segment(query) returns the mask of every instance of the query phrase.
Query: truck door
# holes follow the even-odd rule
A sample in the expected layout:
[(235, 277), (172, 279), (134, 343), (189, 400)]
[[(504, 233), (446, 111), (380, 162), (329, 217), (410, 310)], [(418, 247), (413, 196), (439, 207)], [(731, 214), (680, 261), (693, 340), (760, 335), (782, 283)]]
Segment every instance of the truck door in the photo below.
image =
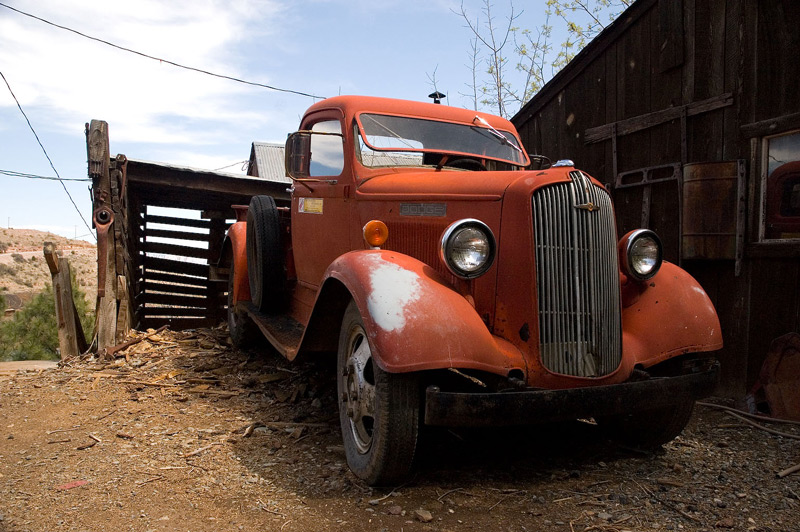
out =
[(298, 281), (301, 287), (314, 288), (318, 286), (327, 267), (337, 257), (350, 250), (349, 233), (349, 205), (344, 193), (350, 181), (350, 172), (344, 153), (343, 129), (339, 113), (323, 112), (306, 117), (302, 128), (319, 134), (311, 134), (309, 161), (309, 183), (294, 183), (292, 197), (292, 241)]

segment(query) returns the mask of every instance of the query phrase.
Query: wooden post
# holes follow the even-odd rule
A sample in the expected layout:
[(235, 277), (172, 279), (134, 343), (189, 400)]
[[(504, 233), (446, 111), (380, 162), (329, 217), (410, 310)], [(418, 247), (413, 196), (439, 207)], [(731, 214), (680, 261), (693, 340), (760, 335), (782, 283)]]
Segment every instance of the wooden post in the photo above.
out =
[(98, 231), (98, 299), (96, 308), (98, 351), (116, 344), (117, 314), (117, 293), (116, 242), (115, 235), (114, 218), (107, 214), (110, 223), (97, 219), (97, 212), (114, 213), (114, 202), (111, 178), (109, 138), (108, 133), (108, 125), (105, 121), (92, 120), (87, 129), (87, 145), (89, 168), (89, 173), (93, 181), (95, 219), (93, 220)]
[(72, 291), (70, 267), (67, 259), (57, 255), (55, 245), (51, 242), (45, 242), (43, 249), (45, 259), (51, 272), (58, 330), (59, 343), (61, 358), (65, 359), (77, 356), (87, 349), (84, 333), (74, 303)]

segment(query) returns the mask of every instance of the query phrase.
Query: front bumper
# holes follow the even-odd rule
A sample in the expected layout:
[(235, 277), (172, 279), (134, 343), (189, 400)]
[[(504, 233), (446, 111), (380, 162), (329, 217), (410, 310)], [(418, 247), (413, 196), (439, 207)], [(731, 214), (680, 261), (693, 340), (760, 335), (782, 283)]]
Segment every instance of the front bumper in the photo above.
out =
[(442, 391), (437, 386), (429, 386), (426, 391), (424, 420), (427, 425), (473, 427), (526, 425), (535, 423), (604, 416), (628, 413), (673, 405), (679, 400), (695, 400), (711, 395), (718, 381), (719, 364), (715, 363), (709, 370), (675, 377), (662, 377), (611, 385), (555, 390), (528, 390), (490, 393), (467, 393)]

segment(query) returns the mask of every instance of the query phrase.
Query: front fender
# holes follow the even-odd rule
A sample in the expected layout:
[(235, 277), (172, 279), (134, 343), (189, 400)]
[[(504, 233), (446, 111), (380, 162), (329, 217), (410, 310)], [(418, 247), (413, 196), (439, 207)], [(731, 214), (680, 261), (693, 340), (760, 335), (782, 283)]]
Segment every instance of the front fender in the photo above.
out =
[(357, 304), (378, 365), (387, 372), (405, 372), (446, 368), (475, 369), (506, 376), (514, 369), (526, 372), (525, 362), (520, 352), (511, 344), (500, 338), (493, 336), (470, 303), (450, 286), (441, 275), (425, 264), (404, 254), (382, 250), (368, 250), (346, 253), (333, 262), (326, 272), (326, 278), (332, 277), (344, 284)]
[(723, 344), (719, 320), (713, 304), (699, 283), (685, 271), (673, 264), (664, 261), (657, 275), (642, 285), (640, 293), (631, 305), (623, 308), (622, 315), (624, 356), (632, 358), (635, 364), (649, 367), (679, 354), (718, 350)]
[(247, 262), (246, 239), (246, 230), (247, 224), (243, 221), (238, 221), (230, 226), (227, 233), (226, 241), (230, 243), (230, 247), (232, 254), (231, 267), (233, 268), (234, 278), (233, 282), (234, 290), (233, 303), (235, 304), (240, 301), (251, 301)]

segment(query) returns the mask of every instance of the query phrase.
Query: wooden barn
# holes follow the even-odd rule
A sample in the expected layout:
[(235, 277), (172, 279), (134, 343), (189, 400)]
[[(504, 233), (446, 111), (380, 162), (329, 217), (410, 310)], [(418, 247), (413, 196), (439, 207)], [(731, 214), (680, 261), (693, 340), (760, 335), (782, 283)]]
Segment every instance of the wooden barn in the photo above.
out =
[(637, 0), (562, 70), (513, 118), (529, 152), (557, 159), (568, 159), (609, 186), (615, 199), (620, 236), (632, 228), (649, 227), (662, 237), (667, 259), (681, 264), (707, 289), (719, 312), (724, 334), (720, 394), (741, 399), (756, 381), (774, 339), (800, 329), (800, 162), (800, 129), (800, 63), (794, 55), (800, 48), (800, 2), (792, 0)]

